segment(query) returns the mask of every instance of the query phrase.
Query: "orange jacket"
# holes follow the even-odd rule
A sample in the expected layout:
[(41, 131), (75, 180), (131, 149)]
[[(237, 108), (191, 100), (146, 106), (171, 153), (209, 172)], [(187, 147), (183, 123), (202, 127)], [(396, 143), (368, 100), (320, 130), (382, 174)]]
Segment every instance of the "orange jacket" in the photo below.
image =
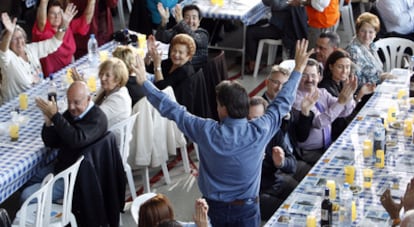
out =
[(337, 0), (331, 0), (329, 4), (324, 10), (323, 12), (320, 12), (311, 7), (310, 5), (306, 6), (306, 9), (308, 17), (308, 23), (310, 27), (317, 28), (328, 28), (334, 26), (339, 18), (340, 14), (339, 7), (339, 1)]

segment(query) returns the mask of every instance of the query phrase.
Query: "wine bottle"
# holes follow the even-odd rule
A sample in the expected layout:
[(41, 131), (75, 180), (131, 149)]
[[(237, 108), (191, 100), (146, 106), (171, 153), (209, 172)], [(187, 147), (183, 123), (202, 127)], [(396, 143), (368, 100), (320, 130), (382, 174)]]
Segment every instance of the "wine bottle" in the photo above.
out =
[(324, 227), (328, 227), (332, 226), (332, 204), (329, 198), (329, 192), (330, 194), (329, 188), (327, 188), (325, 189), (324, 198), (321, 204), (321, 226)]

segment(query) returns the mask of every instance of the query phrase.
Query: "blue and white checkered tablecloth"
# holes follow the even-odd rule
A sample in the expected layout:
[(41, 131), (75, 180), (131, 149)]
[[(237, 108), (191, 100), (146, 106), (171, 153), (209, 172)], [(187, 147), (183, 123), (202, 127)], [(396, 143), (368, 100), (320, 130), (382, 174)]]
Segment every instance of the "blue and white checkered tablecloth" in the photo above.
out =
[[(29, 95), (29, 106), (27, 110), (20, 111), (21, 115), (29, 119), (25, 125), (21, 125), (19, 131), (19, 137), (18, 141), (11, 141), (8, 133), (8, 129), (4, 132), (0, 133), (0, 204), (21, 187), (35, 174), (37, 170), (51, 161), (56, 157), (56, 151), (51, 151), (45, 148), (41, 136), (41, 131), (44, 121), (41, 111), (36, 107), (34, 97), (40, 97), (47, 98), (47, 91), (48, 85), (45, 81), (38, 84), (25, 92)], [(66, 86), (65, 81), (67, 69), (74, 67), (84, 69), (88, 67), (86, 57), (86, 56), (64, 68), (56, 73), (54, 79), (58, 87), (58, 100), (65, 100)], [(10, 112), (19, 107), (19, 101), (17, 97), (4, 104), (0, 108), (0, 122), (10, 122), (11, 118)], [(110, 54), (117, 45), (115, 42), (110, 42), (100, 47), (100, 50), (108, 50)]]
[(213, 5), (210, 0), (185, 0), (179, 4), (185, 5), (192, 4), (196, 5), (201, 9), (202, 17), (209, 18), (231, 20), (239, 20), (247, 26), (254, 24), (262, 18), (265, 17), (268, 12), (270, 12), (270, 8), (264, 5), (261, 0), (224, 0), (223, 6)]
[[(398, 69), (400, 76), (396, 81), (387, 81), (383, 83), (360, 112), (341, 135), (330, 147), (293, 192), (269, 220), (265, 226), (305, 226), (307, 215), (313, 213), (317, 218), (317, 223), (320, 219), (320, 206), (323, 190), (326, 184), (326, 180), (335, 180), (337, 189), (337, 198), (333, 202), (339, 204), (340, 191), (344, 182), (344, 165), (351, 165), (356, 166), (354, 185), (356, 189), (354, 193), (357, 209), (357, 218), (353, 225), (363, 226), (367, 223), (377, 226), (388, 226), (390, 220), (388, 215), (381, 204), (379, 198), (384, 190), (390, 188), (392, 194), (396, 199), (403, 195), (407, 184), (414, 175), (414, 146), (412, 137), (404, 136), (403, 129), (390, 126), (387, 132), (387, 141), (398, 141), (392, 145), (388, 144), (385, 159), (385, 167), (381, 169), (375, 167), (374, 158), (363, 158), (362, 145), (364, 140), (373, 138), (374, 123), (378, 116), (386, 118), (389, 105), (398, 103), (396, 99), (398, 90), (403, 89), (408, 89), (408, 84), (405, 72)], [(363, 189), (363, 168), (370, 168), (374, 170), (373, 183), (370, 189)], [(407, 111), (397, 111), (397, 121), (402, 125), (403, 119), (414, 118), (414, 106)], [(303, 195), (308, 195), (313, 201), (308, 203), (309, 207), (298, 209), (298, 201), (304, 201)], [(338, 221), (338, 213), (334, 211), (334, 223)]]

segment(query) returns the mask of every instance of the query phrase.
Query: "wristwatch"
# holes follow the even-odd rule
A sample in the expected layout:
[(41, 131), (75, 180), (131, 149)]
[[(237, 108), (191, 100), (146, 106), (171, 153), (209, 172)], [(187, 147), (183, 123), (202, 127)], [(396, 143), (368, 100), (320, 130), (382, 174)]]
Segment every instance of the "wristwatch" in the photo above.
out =
[(59, 27), (57, 31), (60, 32), (65, 32), (67, 29), (67, 27)]
[(156, 66), (158, 67), (154, 67), (154, 71), (161, 71), (162, 70), (160, 66)]

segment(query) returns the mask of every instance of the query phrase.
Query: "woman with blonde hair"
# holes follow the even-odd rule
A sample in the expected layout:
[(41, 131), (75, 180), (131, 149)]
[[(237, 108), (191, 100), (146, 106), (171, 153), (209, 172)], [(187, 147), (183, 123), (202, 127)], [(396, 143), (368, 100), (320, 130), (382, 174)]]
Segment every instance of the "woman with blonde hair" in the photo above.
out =
[(145, 96), (141, 87), (137, 85), (136, 81), (135, 74), (132, 67), (137, 65), (137, 54), (133, 47), (129, 46), (119, 46), (113, 51), (112, 56), (120, 59), (124, 62), (127, 67), (129, 75), (128, 81), (127, 81), (126, 85), (125, 85), (128, 90), (130, 96), (132, 100), (132, 106), (134, 106), (136, 102), (138, 102), (141, 98)]
[(375, 15), (371, 13), (365, 12), (358, 17), (356, 21), (356, 36), (350, 43), (346, 48), (346, 50), (350, 55), (351, 59), (358, 67), (356, 74), (358, 78), (358, 82), (359, 86), (368, 83), (377, 84), (381, 83), (385, 79), (393, 78), (393, 75), (387, 72), (383, 72), (383, 65), (378, 55), (374, 40), (380, 28), (380, 23), (379, 18)]
[(101, 63), (99, 67), (99, 75), (101, 86), (94, 101), (101, 109), (106, 115), (108, 120), (108, 128), (117, 123), (127, 118), (131, 115), (132, 108), (131, 107), (131, 99), (128, 92), (127, 88), (125, 86), (128, 80), (128, 70), (124, 62), (118, 58), (114, 57)]

